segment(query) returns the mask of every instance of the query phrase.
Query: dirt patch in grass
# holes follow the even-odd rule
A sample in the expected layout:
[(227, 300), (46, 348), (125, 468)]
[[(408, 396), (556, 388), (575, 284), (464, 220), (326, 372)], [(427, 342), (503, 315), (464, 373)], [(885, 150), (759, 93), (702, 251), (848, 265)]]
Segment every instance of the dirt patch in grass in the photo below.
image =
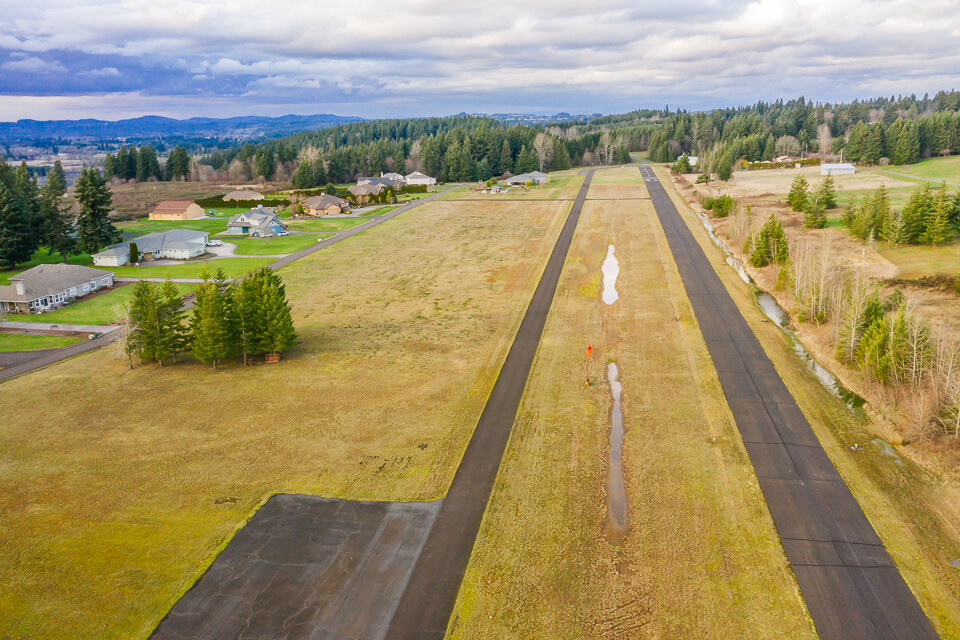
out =
[(569, 203), (500, 203), (488, 205), (432, 202), (282, 269), (298, 332), (298, 344), (278, 365), (232, 366), (218, 371), (196, 363), (128, 369), (125, 362), (103, 349), (3, 383), (3, 398), (16, 398), (17, 411), (5, 411), (0, 426), (0, 582), (5, 595), (0, 614), (0, 635), (19, 637), (144, 637), (202, 572), (255, 508), (273, 492), (296, 492), (363, 500), (430, 500), (444, 495), (561, 226)]
[[(815, 636), (699, 332), (650, 202), (601, 202), (588, 200), (563, 274), (510, 443), (458, 600), (450, 638), (811, 638)], [(623, 387), (624, 437), (623, 453), (630, 532), (618, 547), (604, 535), (610, 396), (604, 373), (609, 360), (617, 362)], [(621, 299), (609, 308), (597, 297), (600, 266), (612, 242), (621, 268), (617, 286)], [(593, 355), (587, 361), (586, 346), (593, 345)]]

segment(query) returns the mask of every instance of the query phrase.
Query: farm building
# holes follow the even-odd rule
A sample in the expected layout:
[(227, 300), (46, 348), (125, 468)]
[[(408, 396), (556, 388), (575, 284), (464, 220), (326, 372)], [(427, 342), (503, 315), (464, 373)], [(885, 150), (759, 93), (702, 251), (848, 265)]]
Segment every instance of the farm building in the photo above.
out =
[(341, 198), (327, 194), (323, 194), (304, 199), (301, 203), (306, 215), (314, 216), (337, 215), (345, 212), (350, 204), (347, 201)]
[(850, 175), (855, 174), (856, 170), (854, 165), (850, 163), (824, 163), (820, 165), (821, 169), (821, 175), (827, 176), (828, 175)]
[(222, 199), (226, 201), (229, 200), (264, 200), (264, 195), (259, 192), (251, 190), (235, 190), (224, 195)]
[(533, 172), (516, 175), (505, 180), (506, 183), (510, 185), (525, 185), (528, 181), (534, 184), (545, 184), (547, 181), (547, 175), (538, 171), (533, 171)]
[(228, 222), (227, 233), (232, 235), (243, 234), (248, 234), (252, 237), (274, 235), (283, 231), (287, 228), (272, 208), (264, 208), (260, 207), (249, 211), (232, 216)]
[(205, 232), (188, 229), (174, 229), (169, 231), (151, 233), (126, 241), (115, 244), (92, 256), (94, 264), (102, 266), (120, 266), (130, 262), (130, 243), (136, 243), (139, 255), (136, 260), (168, 259), (183, 260), (203, 255), (209, 234)]
[(0, 286), (0, 309), (15, 313), (28, 313), (45, 311), (59, 306), (69, 300), (81, 297), (99, 289), (113, 285), (113, 273), (84, 266), (61, 264), (41, 264), (9, 278), (11, 285)]
[(204, 217), (204, 209), (192, 201), (164, 201), (159, 203), (149, 215), (149, 220), (187, 220), (196, 219)]
[(428, 176), (418, 171), (415, 171), (405, 176), (406, 184), (411, 185), (432, 185), (436, 184), (436, 178)]

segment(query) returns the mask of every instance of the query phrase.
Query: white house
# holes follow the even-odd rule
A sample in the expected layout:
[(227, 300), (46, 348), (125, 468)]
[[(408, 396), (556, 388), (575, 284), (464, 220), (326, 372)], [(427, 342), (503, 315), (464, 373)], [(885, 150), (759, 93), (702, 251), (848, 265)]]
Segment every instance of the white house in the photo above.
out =
[(850, 163), (823, 163), (820, 165), (821, 169), (821, 175), (826, 176), (831, 175), (850, 175), (855, 174), (856, 170), (854, 165)]
[(92, 256), (95, 264), (101, 266), (120, 266), (130, 262), (130, 242), (136, 243), (139, 255), (137, 260), (164, 259), (184, 260), (202, 255), (209, 237), (209, 233), (188, 229), (174, 229), (169, 231), (152, 233), (137, 237), (131, 240), (115, 244)]
[(406, 184), (411, 185), (432, 185), (436, 184), (436, 178), (428, 176), (418, 171), (415, 171), (405, 176)]
[(41, 312), (61, 305), (68, 300), (81, 297), (99, 289), (113, 285), (113, 273), (84, 266), (64, 264), (41, 264), (9, 278), (12, 284), (0, 287), (0, 309), (17, 313)]

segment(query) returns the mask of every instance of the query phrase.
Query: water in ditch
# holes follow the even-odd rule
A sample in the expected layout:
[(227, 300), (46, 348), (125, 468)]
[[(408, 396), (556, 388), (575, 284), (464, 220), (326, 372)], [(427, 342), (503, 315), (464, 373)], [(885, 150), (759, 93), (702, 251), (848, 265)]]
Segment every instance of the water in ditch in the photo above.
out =
[(619, 262), (614, 254), (616, 250), (611, 243), (608, 248), (606, 257), (602, 265), (601, 270), (603, 277), (603, 284), (602, 299), (605, 304), (611, 305), (619, 299), (619, 294), (616, 288), (616, 281), (619, 274)]
[(628, 518), (626, 501), (625, 484), (622, 461), (623, 425), (621, 403), (622, 385), (618, 378), (619, 372), (616, 364), (610, 361), (607, 368), (607, 375), (613, 402), (611, 413), (611, 426), (609, 438), (610, 449), (609, 457), (608, 496), (609, 522), (608, 535), (612, 542), (619, 543), (628, 532)]

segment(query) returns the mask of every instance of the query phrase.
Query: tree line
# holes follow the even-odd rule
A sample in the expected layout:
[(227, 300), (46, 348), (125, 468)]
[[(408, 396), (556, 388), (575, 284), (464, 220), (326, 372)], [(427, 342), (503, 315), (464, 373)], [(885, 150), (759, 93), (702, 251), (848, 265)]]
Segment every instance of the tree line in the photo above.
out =
[(0, 267), (11, 268), (29, 261), (38, 249), (45, 246), (49, 254), (59, 253), (64, 261), (71, 255), (82, 252), (93, 253), (119, 240), (120, 235), (108, 216), (112, 206), (112, 194), (104, 177), (97, 169), (85, 169), (75, 182), (74, 191), (77, 208), (76, 213), (64, 205), (67, 182), (59, 159), (48, 173), (46, 184), (39, 186), (35, 177), (30, 174), (24, 161), (15, 170), (0, 158)]
[(886, 189), (882, 186), (857, 203), (850, 201), (843, 209), (843, 223), (852, 235), (864, 241), (883, 240), (896, 244), (926, 244), (937, 245), (945, 241), (953, 229), (960, 232), (960, 193), (950, 196), (944, 183), (935, 189), (928, 183), (913, 191), (908, 201), (900, 210), (892, 206)]
[(217, 367), (229, 358), (240, 358), (245, 365), (255, 355), (279, 354), (294, 346), (296, 335), (281, 276), (268, 267), (262, 267), (239, 281), (230, 281), (221, 269), (211, 278), (208, 274), (195, 290), (193, 311), (188, 321), (181, 292), (169, 279), (161, 285), (145, 281), (136, 284), (127, 315), (125, 350), (132, 369), (135, 355), (142, 362), (175, 363), (181, 355), (188, 353), (201, 362)]
[(151, 145), (147, 144), (138, 148), (121, 146), (115, 154), (107, 153), (104, 163), (103, 174), (108, 182), (114, 179), (141, 182), (145, 182), (152, 179), (160, 181), (184, 180), (188, 178), (191, 170), (191, 157), (185, 148), (178, 145), (169, 153), (165, 163), (161, 166), (158, 156)]

